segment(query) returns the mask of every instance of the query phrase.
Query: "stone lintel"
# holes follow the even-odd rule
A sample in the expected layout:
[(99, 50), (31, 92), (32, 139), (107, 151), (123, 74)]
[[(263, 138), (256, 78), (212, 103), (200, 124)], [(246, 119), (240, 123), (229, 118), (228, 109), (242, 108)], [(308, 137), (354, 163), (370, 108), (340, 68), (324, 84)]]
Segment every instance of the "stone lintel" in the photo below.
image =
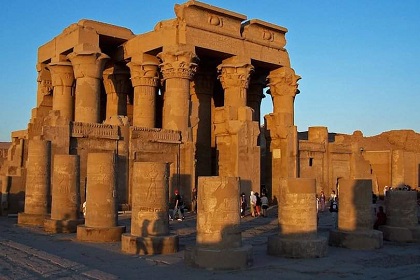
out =
[(207, 269), (216, 270), (234, 270), (245, 269), (253, 265), (253, 249), (251, 245), (247, 245), (237, 248), (222, 249), (212, 248), (208, 248), (196, 246), (186, 247), (184, 255), (184, 259), (186, 264), (193, 267), (203, 268)]
[(100, 228), (88, 227), (84, 225), (77, 225), (77, 240), (81, 241), (90, 242), (116, 242), (121, 241), (121, 236), (126, 230), (126, 226), (118, 226), (114, 227)]
[(185, 25), (233, 37), (241, 38), (241, 23), (248, 18), (244, 15), (206, 4), (196, 1), (189, 1), (181, 5), (175, 5), (175, 12), (178, 20), (184, 23)]
[(130, 29), (106, 23), (91, 20), (85, 19), (83, 19), (78, 21), (77, 25), (83, 27), (91, 28), (93, 29), (100, 35), (117, 38), (123, 40), (127, 40), (134, 37), (135, 35)]
[(378, 230), (363, 230), (349, 231), (331, 230), (329, 236), (328, 242), (330, 246), (339, 247), (358, 250), (367, 250), (378, 249), (383, 246), (383, 233)]
[(284, 49), (286, 44), (285, 33), (287, 33), (287, 29), (261, 20), (253, 19), (244, 23), (243, 24), (243, 31), (242, 35), (246, 40), (271, 47), (279, 49)]
[(158, 236), (142, 237), (136, 236), (126, 233), (122, 234), (121, 241), (121, 247), (123, 252), (130, 254), (146, 255), (165, 254), (172, 254), (178, 252), (179, 248), (179, 239), (178, 235)]
[(83, 224), (84, 224), (84, 219), (70, 220), (61, 220), (49, 219), (49, 218), (44, 220), (44, 231), (52, 233), (75, 233), (77, 230), (77, 226)]
[(18, 213), (18, 225), (27, 226), (43, 226), (44, 224), (44, 220), (49, 216), (45, 214), (29, 214), (22, 212), (23, 213)]
[(71, 137), (86, 138), (100, 138), (120, 140), (119, 130), (119, 127), (116, 125), (102, 124), (94, 123), (72, 122), (71, 125)]
[(267, 251), (269, 255), (278, 256), (289, 258), (315, 258), (326, 257), (327, 253), (328, 243), (326, 238), (320, 236), (309, 238), (285, 238), (279, 235), (273, 236), (268, 236)]

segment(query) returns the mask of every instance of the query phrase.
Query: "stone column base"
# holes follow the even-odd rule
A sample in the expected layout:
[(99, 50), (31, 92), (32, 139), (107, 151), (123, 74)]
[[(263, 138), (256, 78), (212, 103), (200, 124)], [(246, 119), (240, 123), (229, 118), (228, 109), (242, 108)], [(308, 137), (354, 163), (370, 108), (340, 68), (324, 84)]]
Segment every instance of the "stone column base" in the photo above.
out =
[(379, 227), (379, 230), (383, 233), (383, 237), (385, 240), (399, 242), (420, 242), (420, 227), (407, 228), (405, 227), (398, 227), (392, 226), (384, 225)]
[(49, 217), (48, 215), (44, 214), (29, 214), (22, 212), (23, 213), (18, 213), (18, 223), (19, 225), (28, 226), (43, 226), (44, 224), (44, 220)]
[(77, 240), (81, 241), (92, 242), (116, 242), (121, 240), (121, 235), (125, 232), (126, 228), (125, 226), (120, 226), (105, 228), (98, 228), (88, 227), (84, 225), (77, 225)]
[(158, 236), (143, 237), (135, 236), (128, 234), (123, 234), (121, 238), (121, 247), (123, 252), (130, 254), (146, 255), (163, 254), (170, 254), (178, 252), (179, 239), (178, 235)]
[(328, 245), (326, 237), (315, 237), (306, 239), (302, 238), (286, 238), (279, 235), (269, 236), (268, 238), (267, 251), (269, 255), (280, 256), (288, 258), (318, 258), (327, 256), (327, 251)]
[(49, 218), (44, 220), (44, 231), (52, 233), (73, 233), (77, 231), (77, 226), (83, 224), (84, 224), (84, 219), (70, 220), (61, 220), (49, 219)]
[(239, 248), (223, 249), (211, 248), (207, 248), (195, 246), (191, 246), (186, 248), (184, 258), (186, 264), (195, 267), (203, 268), (213, 270), (235, 270), (244, 269), (253, 265), (253, 251), (252, 246), (248, 245)]
[(362, 250), (368, 250), (381, 248), (383, 245), (383, 235), (381, 231), (375, 230), (362, 230), (351, 232), (336, 230), (331, 230), (329, 236), (329, 246), (342, 247), (351, 249)]

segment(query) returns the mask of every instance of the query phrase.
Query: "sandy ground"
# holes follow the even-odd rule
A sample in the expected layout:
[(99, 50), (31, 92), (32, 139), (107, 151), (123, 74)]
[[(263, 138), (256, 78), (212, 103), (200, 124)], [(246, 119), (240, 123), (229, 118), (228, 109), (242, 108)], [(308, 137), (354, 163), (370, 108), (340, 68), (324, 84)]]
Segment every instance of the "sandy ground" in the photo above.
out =
[[(328, 254), (325, 258), (305, 259), (290, 259), (266, 255), (267, 237), (278, 233), (277, 216), (277, 207), (271, 207), (267, 218), (253, 218), (248, 216), (241, 220), (243, 244), (253, 245), (253, 265), (247, 269), (235, 271), (214, 271), (189, 267), (183, 263), (185, 245), (195, 245), (196, 219), (194, 214), (188, 212), (184, 221), (170, 221), (171, 232), (180, 235), (180, 250), (177, 254), (166, 255), (144, 256), (129, 255), (121, 253), (121, 243), (83, 243), (76, 240), (76, 234), (47, 234), (40, 228), (32, 228), (17, 226), (17, 217), (0, 217), (0, 279), (166, 279), (170, 280), (181, 279), (187, 280), (202, 279), (317, 279), (420, 279), (420, 243), (399, 243), (385, 241), (382, 249), (363, 251), (332, 247), (328, 247)], [(318, 234), (327, 237), (332, 226), (332, 220), (329, 212), (320, 213)], [(120, 224), (126, 225), (129, 232), (130, 220), (130, 213), (120, 213), (119, 218)]]

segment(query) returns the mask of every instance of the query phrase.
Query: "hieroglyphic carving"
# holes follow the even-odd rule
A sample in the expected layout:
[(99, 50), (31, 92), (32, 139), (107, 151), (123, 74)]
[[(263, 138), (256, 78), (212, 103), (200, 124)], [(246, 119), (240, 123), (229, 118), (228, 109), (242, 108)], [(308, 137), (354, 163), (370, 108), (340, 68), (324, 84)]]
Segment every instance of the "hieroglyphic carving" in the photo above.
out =
[(89, 123), (75, 122), (71, 122), (71, 137), (79, 137), (88, 138), (92, 137), (97, 138), (116, 139), (116, 140), (120, 139), (118, 126), (114, 125), (105, 124)]

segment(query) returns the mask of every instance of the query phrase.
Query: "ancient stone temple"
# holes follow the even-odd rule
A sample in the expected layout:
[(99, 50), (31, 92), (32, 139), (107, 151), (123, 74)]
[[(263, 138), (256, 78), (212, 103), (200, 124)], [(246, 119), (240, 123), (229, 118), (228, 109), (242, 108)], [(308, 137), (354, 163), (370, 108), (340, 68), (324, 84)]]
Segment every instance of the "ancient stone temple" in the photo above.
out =
[[(50, 142), (51, 167), (56, 155), (75, 155), (79, 156), (80, 204), (86, 201), (88, 174), (88, 155), (96, 153), (115, 153), (116, 186), (115, 195), (119, 207), (131, 207), (133, 199), (135, 162), (169, 162), (169, 182), (170, 194), (174, 188), (179, 189), (186, 202), (190, 201), (191, 189), (197, 186), (198, 176), (240, 177), (240, 192), (260, 191), (260, 148), (258, 138), (260, 134), (260, 107), (264, 89), (269, 87), (275, 110), (267, 118), (267, 123), (271, 158), (268, 170), (269, 181), (278, 188), (280, 178), (297, 177), (297, 131), (294, 125), (294, 103), (299, 77), (291, 67), (289, 57), (285, 47), (287, 29), (256, 19), (249, 20), (243, 15), (195, 1), (175, 6), (175, 18), (157, 23), (153, 31), (135, 36), (129, 29), (95, 21), (83, 20), (69, 26), (60, 34), (39, 48), (36, 69), (38, 73), (37, 102), (26, 130), (13, 132), (9, 156), (2, 166), (1, 172), (10, 194), (24, 193), (28, 178), (32, 172), (28, 159), (31, 147), (28, 143), (35, 138)], [(22, 196), (8, 196), (14, 211), (23, 211)], [(54, 183), (46, 193), (49, 208)]]

